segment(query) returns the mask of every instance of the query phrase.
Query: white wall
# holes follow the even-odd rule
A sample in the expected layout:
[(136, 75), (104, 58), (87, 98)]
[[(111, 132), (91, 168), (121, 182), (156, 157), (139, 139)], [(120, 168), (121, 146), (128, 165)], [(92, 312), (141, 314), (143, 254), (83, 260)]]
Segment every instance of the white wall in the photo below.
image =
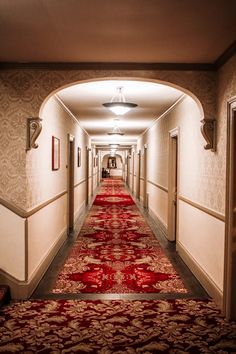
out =
[[(22, 282), (23, 286), (31, 282), (36, 285), (52, 260), (56, 253), (67, 237), (68, 219), (68, 133), (75, 137), (74, 166), (74, 214), (76, 219), (79, 215), (85, 205), (86, 193), (86, 147), (90, 147), (90, 139), (80, 126), (77, 124), (56, 99), (52, 96), (47, 102), (42, 113), (43, 123), (42, 131), (38, 140), (38, 149), (34, 149), (28, 152), (27, 158), (28, 180), (28, 192), (27, 196), (30, 207), (27, 212), (35, 211), (32, 215), (25, 219), (18, 216), (3, 206), (0, 206), (0, 268), (6, 273), (11, 276)], [(52, 171), (52, 135), (60, 139), (60, 166), (59, 170)], [(77, 167), (77, 148), (81, 147), (81, 166)], [(90, 166), (90, 177), (92, 177), (92, 166)], [(90, 178), (90, 195), (91, 193), (91, 182), (92, 178)], [(24, 290), (25, 295), (27, 291)]]
[[(203, 207), (211, 209), (215, 212), (220, 214), (222, 207), (216, 203), (213, 191), (217, 186), (217, 181), (221, 180), (222, 176), (213, 176), (211, 166), (220, 162), (217, 156), (221, 154), (204, 150), (204, 146), (205, 142), (200, 131), (200, 113), (197, 104), (189, 97), (185, 97), (182, 101), (175, 106), (169, 113), (157, 121), (139, 140), (138, 145), (138, 149), (142, 149), (145, 143), (147, 146), (147, 192), (149, 195), (149, 208), (151, 213), (155, 216), (168, 228), (168, 180), (169, 132), (175, 128), (179, 128), (178, 183), (178, 196), (183, 197)], [(224, 222), (217, 219), (200, 210), (181, 201), (178, 201), (177, 248), (181, 248), (181, 255), (194, 264), (193, 271), (197, 266), (201, 270), (196, 276), (204, 275), (210, 285), (207, 289), (208, 291), (213, 289), (213, 296), (214, 290), (222, 295), (223, 288), (224, 252)], [(207, 187), (211, 183), (211, 188)]]
[(148, 183), (148, 184), (147, 188), (149, 197), (148, 198), (148, 207), (150, 212), (161, 221), (163, 225), (167, 228), (168, 200), (168, 192), (166, 192), (159, 188), (153, 185)]
[[(48, 101), (45, 106), (42, 114), (43, 122), (43, 128), (38, 142), (39, 146), (35, 153), (35, 162), (37, 169), (32, 169), (32, 175), (34, 175), (35, 171), (38, 170), (37, 180), (38, 178), (38, 186), (36, 190), (31, 190), (30, 196), (34, 202), (38, 199), (47, 201), (61, 193), (67, 193), (65, 194), (31, 216), (28, 220), (28, 272), (30, 279), (52, 251), (54, 247), (58, 247), (66, 237), (68, 221), (68, 196), (67, 191), (68, 185), (68, 134), (70, 134), (75, 138), (74, 165), (74, 214), (77, 218), (85, 204), (86, 194), (86, 147), (90, 145), (90, 140), (88, 136), (59, 103), (53, 96)], [(60, 169), (55, 171), (52, 170), (51, 162), (52, 136), (55, 136), (60, 139)], [(79, 167), (77, 163), (77, 148), (81, 147), (81, 166)], [(92, 166), (90, 166), (90, 193), (91, 195)], [(41, 167), (39, 171), (37, 166)]]
[(34, 274), (34, 273), (41, 264), (46, 258), (50, 252), (57, 243), (60, 238), (65, 237), (67, 226), (67, 194), (63, 195), (63, 196), (39, 211), (28, 218), (28, 272), (29, 280)]
[(20, 217), (0, 204), (0, 269), (17, 279), (24, 281), (25, 279), (25, 240), (25, 219)]
[(224, 222), (213, 217), (202, 211), (197, 209), (190, 205), (180, 200), (179, 203), (179, 217), (178, 238), (178, 242), (191, 256), (193, 260), (200, 268), (217, 288), (221, 292), (223, 288), (223, 272), (224, 250)]

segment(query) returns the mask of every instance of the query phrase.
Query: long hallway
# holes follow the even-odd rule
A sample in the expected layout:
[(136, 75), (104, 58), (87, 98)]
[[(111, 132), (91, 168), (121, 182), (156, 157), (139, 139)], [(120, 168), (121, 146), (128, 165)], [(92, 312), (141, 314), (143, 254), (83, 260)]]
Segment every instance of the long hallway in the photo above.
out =
[(171, 244), (165, 243), (158, 230), (150, 228), (151, 223), (126, 190), (122, 181), (117, 179), (108, 179), (103, 181), (100, 190), (84, 220), (80, 222), (80, 231), (78, 237), (71, 237), (59, 253), (30, 300), (13, 303), (1, 309), (0, 326), (0, 353), (95, 353), (105, 354), (138, 353), (235, 353), (236, 324), (225, 321), (214, 303), (207, 295), (178, 257)]
[(73, 1), (22, 0), (18, 1), (0, 1), (1, 50), (0, 55), (0, 353), (52, 353), (132, 354), (169, 353), (173, 354), (196, 353), (236, 354), (236, 130), (236, 42), (235, 23), (236, 1), (167, 0), (163, 1), (125, 0), (114, 2), (109, 0)]
[(179, 257), (175, 250), (175, 243), (168, 242), (161, 234), (161, 230), (157, 226), (145, 213), (144, 209), (138, 205), (125, 187), (124, 182), (117, 178), (104, 179), (90, 208), (77, 228), (76, 239), (70, 236), (65, 245), (56, 258), (36, 290), (32, 296), (34, 298), (51, 298), (58, 299), (63, 298), (78, 299), (155, 299), (180, 298), (208, 298), (207, 294)]

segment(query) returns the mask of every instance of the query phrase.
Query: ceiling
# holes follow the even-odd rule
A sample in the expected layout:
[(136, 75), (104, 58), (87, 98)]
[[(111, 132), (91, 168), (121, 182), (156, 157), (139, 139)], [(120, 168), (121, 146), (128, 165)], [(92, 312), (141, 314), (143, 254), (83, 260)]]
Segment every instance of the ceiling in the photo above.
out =
[(0, 62), (100, 62), (171, 63), (213, 63), (235, 41), (236, 35), (235, 17), (236, 9), (236, 0), (230, 0), (72, 0), (0, 0), (0, 41), (1, 45)]
[[(155, 63), (214, 64), (236, 39), (235, 15), (236, 11), (236, 0), (48, 0), (0, 0), (0, 64), (4, 62), (31, 63), (96, 63)], [(158, 84), (133, 81), (120, 82), (114, 81), (94, 82), (86, 83), (70, 87), (58, 93), (58, 98), (72, 113), (97, 144), (108, 144), (114, 141), (114, 137), (107, 136), (107, 131), (111, 130), (114, 123), (114, 117), (101, 104), (109, 101), (115, 92), (117, 86), (123, 86), (126, 99), (139, 105), (119, 121), (119, 126), (126, 134), (118, 139), (123, 144), (129, 146), (136, 142), (137, 137), (151, 125), (153, 121), (166, 111), (182, 96), (182, 92), (170, 87)]]
[[(154, 121), (164, 113), (183, 96), (183, 92), (172, 87), (166, 85), (149, 82), (133, 80), (103, 80), (84, 83), (71, 86), (62, 90), (57, 93), (57, 97), (75, 117), (83, 128), (87, 131), (91, 138), (93, 143), (97, 145), (113, 143), (120, 143), (122, 146), (136, 144), (137, 139), (146, 129), (152, 125)], [(123, 87), (123, 93), (127, 102), (132, 102), (139, 105), (123, 116), (117, 116), (101, 105), (111, 100), (112, 96), (116, 95), (117, 91), (117, 87)], [(117, 123), (114, 119), (118, 119), (118, 127), (126, 134), (123, 136), (110, 136), (107, 134)]]

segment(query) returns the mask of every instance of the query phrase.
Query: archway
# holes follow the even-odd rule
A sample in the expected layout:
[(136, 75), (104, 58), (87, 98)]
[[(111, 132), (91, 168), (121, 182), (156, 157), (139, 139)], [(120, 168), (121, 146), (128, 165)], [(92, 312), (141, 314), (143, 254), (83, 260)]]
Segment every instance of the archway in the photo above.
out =
[(102, 176), (103, 178), (110, 177), (123, 178), (123, 155), (118, 152), (111, 156), (110, 153), (104, 152), (104, 154), (102, 154)]
[[(193, 146), (196, 146), (203, 151), (203, 143), (198, 134), (200, 131), (199, 126), (199, 122), (202, 117), (203, 112), (203, 108), (198, 99), (193, 99), (190, 94), (189, 96), (185, 95), (182, 99), (182, 95), (178, 100), (175, 105), (173, 105), (172, 109), (168, 110), (164, 113), (166, 114), (160, 116), (161, 121), (165, 121), (165, 116), (171, 114), (172, 111), (177, 107), (182, 106), (181, 102), (187, 100), (189, 105), (190, 102), (191, 104), (191, 108), (194, 112), (194, 117), (195, 121), (194, 125), (189, 124), (189, 120), (190, 122), (192, 118), (191, 116), (193, 111), (187, 111), (192, 113), (188, 119), (188, 129), (187, 127), (188, 133), (186, 130), (184, 134), (186, 137), (186, 141), (184, 146), (185, 148), (181, 151), (187, 150), (188, 146), (188, 143), (192, 141), (191, 140), (187, 142), (187, 138), (189, 134), (191, 138), (193, 133), (195, 134), (196, 133), (198, 141), (195, 141), (198, 143)], [(167, 186), (163, 185), (166, 182), (162, 179), (160, 182), (155, 180), (155, 173), (151, 172), (152, 175), (150, 179), (149, 175), (150, 177), (150, 170), (154, 165), (154, 169), (156, 166), (155, 160), (153, 164), (152, 165), (150, 158), (155, 157), (156, 155), (155, 151), (153, 149), (156, 145), (155, 146), (154, 142), (152, 138), (152, 145), (147, 142), (146, 146), (147, 152), (146, 150), (149, 160), (148, 162), (149, 166), (148, 177), (147, 177), (148, 188), (147, 193), (152, 196), (153, 200), (151, 204), (151, 198), (146, 198), (146, 196), (141, 195), (144, 201), (145, 200), (149, 199), (149, 209), (157, 209), (155, 206), (156, 201), (160, 196), (161, 192), (163, 194), (162, 199), (165, 205), (166, 199), (166, 195), (168, 194), (168, 190)], [(182, 203), (183, 207), (182, 205), (181, 213), (183, 213), (184, 208), (189, 208), (187, 209), (191, 208), (193, 204), (193, 202), (191, 206), (190, 202), (194, 201), (194, 192), (195, 191), (191, 190), (191, 194), (192, 195), (185, 194), (185, 196), (182, 191), (182, 195), (178, 196), (179, 200), (178, 199), (178, 203)], [(140, 190), (142, 194), (145, 190), (142, 179), (146, 180), (146, 177), (142, 175), (139, 173), (136, 174), (136, 180), (134, 184), (135, 191), (138, 196), (139, 196), (140, 192), (138, 191)], [(136, 152), (140, 150), (140, 158), (141, 164), (142, 166), (143, 156), (143, 148), (145, 144), (145, 141), (140, 141), (141, 146), (137, 146), (137, 148)], [(166, 148), (166, 142), (163, 142), (165, 143), (161, 145), (165, 148), (164, 154), (160, 153), (159, 154), (159, 159), (164, 159), (165, 161), (168, 151)], [(189, 154), (186, 159), (184, 163), (185, 166), (187, 166), (189, 161), (193, 160), (191, 155)], [(89, 178), (93, 178), (93, 174), (94, 172), (92, 167), (91, 166), (91, 171), (87, 171), (89, 172), (87, 173), (92, 175), (87, 177)], [(183, 250), (183, 248), (179, 248), (180, 252), (182, 252), (182, 256), (186, 261), (187, 262), (186, 258), (184, 258), (186, 255)], [(136, 171), (136, 173), (139, 169), (140, 163), (138, 164), (134, 163)], [(112, 166), (111, 165), (112, 169), (111, 168), (112, 172), (118, 171)], [(95, 164), (92, 158), (92, 162), (91, 165), (95, 166)], [(139, 179), (140, 181), (141, 186), (139, 186), (137, 182)], [(153, 84), (155, 80), (147, 80), (149, 82), (153, 82)], [(186, 116), (186, 111), (183, 111), (182, 113)], [(166, 85), (170, 87), (176, 86), (174, 85)], [(47, 102), (43, 108), (43, 111), (47, 105)], [(93, 184), (90, 183), (91, 187), (93, 190)], [(130, 79), (126, 81), (135, 81), (134, 79), (130, 80)], [(94, 80), (90, 80), (89, 82), (96, 82)], [(167, 127), (168, 132), (169, 131), (171, 127)], [(154, 187), (155, 191), (159, 190), (153, 194)], [(182, 220), (186, 219), (182, 215)], [(191, 248), (193, 245), (193, 241), (190, 246)], [(179, 124), (177, 121), (173, 124)], [(156, 171), (152, 170), (155, 172), (158, 174), (158, 170)], [(72, 118), (73, 115), (69, 113), (69, 114)], [(177, 113), (181, 116), (181, 112)], [(162, 148), (158, 145), (158, 149)], [(196, 164), (199, 163), (195, 159)], [(186, 202), (189, 206), (185, 206)], [(186, 244), (188, 240), (184, 240)], [(195, 249), (191, 250), (191, 252), (195, 251)], [(146, 80), (142, 80), (140, 81), (145, 82)], [(71, 85), (76, 87), (76, 84)], [(167, 174), (167, 172), (165, 172), (165, 177)], [(194, 216), (196, 213), (196, 211), (194, 211)], [(190, 198), (186, 198), (186, 195), (189, 197)], [(118, 81), (117, 77), (115, 81)], [(88, 82), (88, 81), (84, 81), (84, 83)], [(182, 92), (183, 94), (183, 90), (179, 90)], [(98, 149), (97, 145), (95, 148)], [(182, 131), (182, 126), (181, 128), (181, 133)], [(106, 168), (107, 166), (107, 161), (106, 163)], [(105, 81), (109, 81), (108, 79)], [(74, 116), (73, 119), (75, 119), (76, 120)], [(183, 125), (183, 121), (181, 124)], [(159, 168), (159, 172), (161, 171)], [(80, 84), (79, 82), (78, 87)], [(51, 98), (50, 96), (49, 101)], [(98, 83), (100, 82), (96, 81)], [(94, 141), (93, 144), (94, 146)], [(134, 152), (133, 150), (132, 153)], [(179, 237), (178, 240), (179, 242)]]

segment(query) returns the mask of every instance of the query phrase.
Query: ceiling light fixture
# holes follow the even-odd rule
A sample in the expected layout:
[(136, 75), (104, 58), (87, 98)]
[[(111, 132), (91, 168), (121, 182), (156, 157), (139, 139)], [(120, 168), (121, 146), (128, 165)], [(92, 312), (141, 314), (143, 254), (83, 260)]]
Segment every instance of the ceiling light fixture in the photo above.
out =
[(129, 111), (133, 108), (137, 106), (137, 104), (126, 102), (125, 98), (122, 91), (123, 91), (123, 87), (117, 87), (117, 93), (116, 95), (112, 97), (111, 101), (107, 103), (104, 103), (103, 106), (109, 109), (114, 113), (117, 115), (123, 115)]
[(119, 127), (115, 126), (112, 130), (113, 131), (111, 131), (106, 134), (111, 135), (124, 135), (124, 132), (121, 131)]
[(121, 131), (118, 125), (119, 119), (114, 119), (114, 126), (112, 130), (113, 131), (111, 131), (106, 134), (111, 135), (124, 135), (124, 132)]
[(120, 144), (109, 144), (110, 148), (118, 148)]

